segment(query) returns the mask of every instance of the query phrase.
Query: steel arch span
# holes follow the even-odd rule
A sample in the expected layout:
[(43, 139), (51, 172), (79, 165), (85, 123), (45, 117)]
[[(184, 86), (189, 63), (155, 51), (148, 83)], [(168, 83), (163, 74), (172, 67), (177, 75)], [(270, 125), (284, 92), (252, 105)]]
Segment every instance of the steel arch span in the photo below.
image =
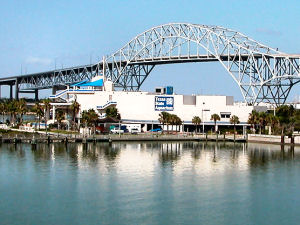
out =
[(300, 55), (289, 55), (261, 44), (238, 32), (218, 26), (209, 26), (185, 23), (172, 23), (154, 27), (138, 35), (129, 42), (122, 48), (109, 57), (98, 64), (98, 66), (105, 76), (113, 81), (115, 86), (124, 90), (139, 90), (141, 86), (156, 64), (164, 64), (195, 62), (216, 61), (220, 62), (239, 87), (244, 98), (247, 103), (252, 105), (265, 101), (279, 105), (284, 104), (291, 89), (296, 83), (300, 82)]

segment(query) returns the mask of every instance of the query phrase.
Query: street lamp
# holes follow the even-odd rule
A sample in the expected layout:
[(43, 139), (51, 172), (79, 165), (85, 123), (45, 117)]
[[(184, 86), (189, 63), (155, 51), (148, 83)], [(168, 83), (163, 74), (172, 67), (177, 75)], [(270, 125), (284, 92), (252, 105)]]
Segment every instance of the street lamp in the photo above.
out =
[[(204, 126), (205, 128), (204, 121), (204, 117), (203, 112), (206, 112), (211, 110), (202, 108), (202, 123), (203, 135), (204, 133)], [(205, 104), (205, 103), (204, 101), (203, 104), (203, 108)]]

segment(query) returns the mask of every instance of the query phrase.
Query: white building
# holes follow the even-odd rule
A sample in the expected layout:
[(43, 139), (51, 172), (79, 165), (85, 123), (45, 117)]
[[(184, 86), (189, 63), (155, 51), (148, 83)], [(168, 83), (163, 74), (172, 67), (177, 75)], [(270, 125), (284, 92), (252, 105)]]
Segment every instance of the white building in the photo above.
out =
[(159, 124), (158, 120), (160, 112), (165, 111), (178, 115), (185, 124), (192, 124), (192, 117), (199, 116), (206, 125), (213, 125), (213, 121), (210, 120), (212, 114), (218, 114), (222, 121), (218, 121), (218, 125), (230, 125), (229, 119), (233, 115), (239, 116), (240, 125), (245, 125), (252, 110), (263, 111), (267, 110), (267, 106), (248, 106), (244, 103), (235, 103), (232, 96), (218, 96), (196, 95), (182, 95), (173, 93), (172, 87), (160, 88), (156, 88), (156, 92), (151, 93), (141, 91), (137, 92), (123, 91), (114, 91), (112, 81), (104, 81), (103, 77), (97, 77), (89, 81), (85, 81), (71, 86), (66, 90), (60, 92), (50, 97), (58, 102), (53, 104), (57, 107), (60, 105), (70, 105), (72, 101), (76, 100), (80, 105), (80, 111), (87, 110), (92, 108), (99, 113), (99, 118), (106, 118), (105, 109), (110, 106), (115, 106), (118, 110), (122, 119), (122, 123), (151, 124)]

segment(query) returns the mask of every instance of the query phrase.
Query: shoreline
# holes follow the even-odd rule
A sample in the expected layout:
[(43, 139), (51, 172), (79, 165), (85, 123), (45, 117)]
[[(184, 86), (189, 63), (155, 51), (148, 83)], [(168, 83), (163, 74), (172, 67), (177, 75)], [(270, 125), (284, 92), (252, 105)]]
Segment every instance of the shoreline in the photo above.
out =
[(138, 142), (145, 141), (149, 142), (154, 141), (195, 141), (202, 142), (202, 141), (206, 142), (210, 141), (211, 142), (239, 142), (246, 143), (246, 139), (238, 135), (234, 141), (234, 136), (230, 136), (204, 135), (184, 135), (180, 134), (176, 135), (172, 135), (164, 134), (165, 135), (145, 134), (147, 135), (142, 134), (132, 135), (134, 134), (118, 135), (94, 135), (86, 137), (82, 135), (77, 135), (71, 134), (73, 135), (59, 134), (46, 136), (44, 135), (36, 138), (34, 134), (30, 137), (21, 137), (17, 135), (14, 137), (1, 137), (0, 140), (1, 143), (29, 143), (33, 144), (42, 143), (53, 143), (57, 142), (70, 143), (76, 143), (99, 142)]
[[(230, 142), (251, 143), (272, 144), (279, 145), (300, 146), (300, 135), (296, 136), (292, 139), (286, 136), (284, 137), (284, 141), (282, 144), (281, 136), (269, 135), (249, 134), (245, 137), (241, 135), (237, 135), (234, 139), (234, 135), (196, 134), (185, 134), (180, 133), (176, 134), (147, 133), (135, 134), (125, 134), (117, 135), (119, 134), (94, 135), (86, 136), (79, 134), (69, 134), (53, 132), (48, 132), (47, 136), (45, 131), (40, 131), (32, 132), (16, 129), (9, 129), (7, 134), (1, 134), (0, 139), (0, 143), (10, 143), (14, 144), (19, 143), (29, 143), (33, 144), (42, 143), (55, 143), (59, 142), (64, 143), (72, 143), (105, 142), (139, 142), (144, 141), (148, 142), (157, 141), (185, 141), (208, 142)], [(12, 133), (8, 132), (11, 131)]]

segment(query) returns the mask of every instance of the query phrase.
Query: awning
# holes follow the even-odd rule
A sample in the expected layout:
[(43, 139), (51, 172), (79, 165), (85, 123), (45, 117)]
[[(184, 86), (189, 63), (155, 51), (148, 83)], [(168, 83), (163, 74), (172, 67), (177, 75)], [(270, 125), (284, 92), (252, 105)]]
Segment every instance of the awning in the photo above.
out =
[(89, 82), (78, 85), (76, 86), (103, 86), (103, 79), (101, 79), (91, 82)]
[(70, 85), (71, 87), (78, 86), (79, 86), (89, 81), (88, 79), (85, 80), (80, 82)]

